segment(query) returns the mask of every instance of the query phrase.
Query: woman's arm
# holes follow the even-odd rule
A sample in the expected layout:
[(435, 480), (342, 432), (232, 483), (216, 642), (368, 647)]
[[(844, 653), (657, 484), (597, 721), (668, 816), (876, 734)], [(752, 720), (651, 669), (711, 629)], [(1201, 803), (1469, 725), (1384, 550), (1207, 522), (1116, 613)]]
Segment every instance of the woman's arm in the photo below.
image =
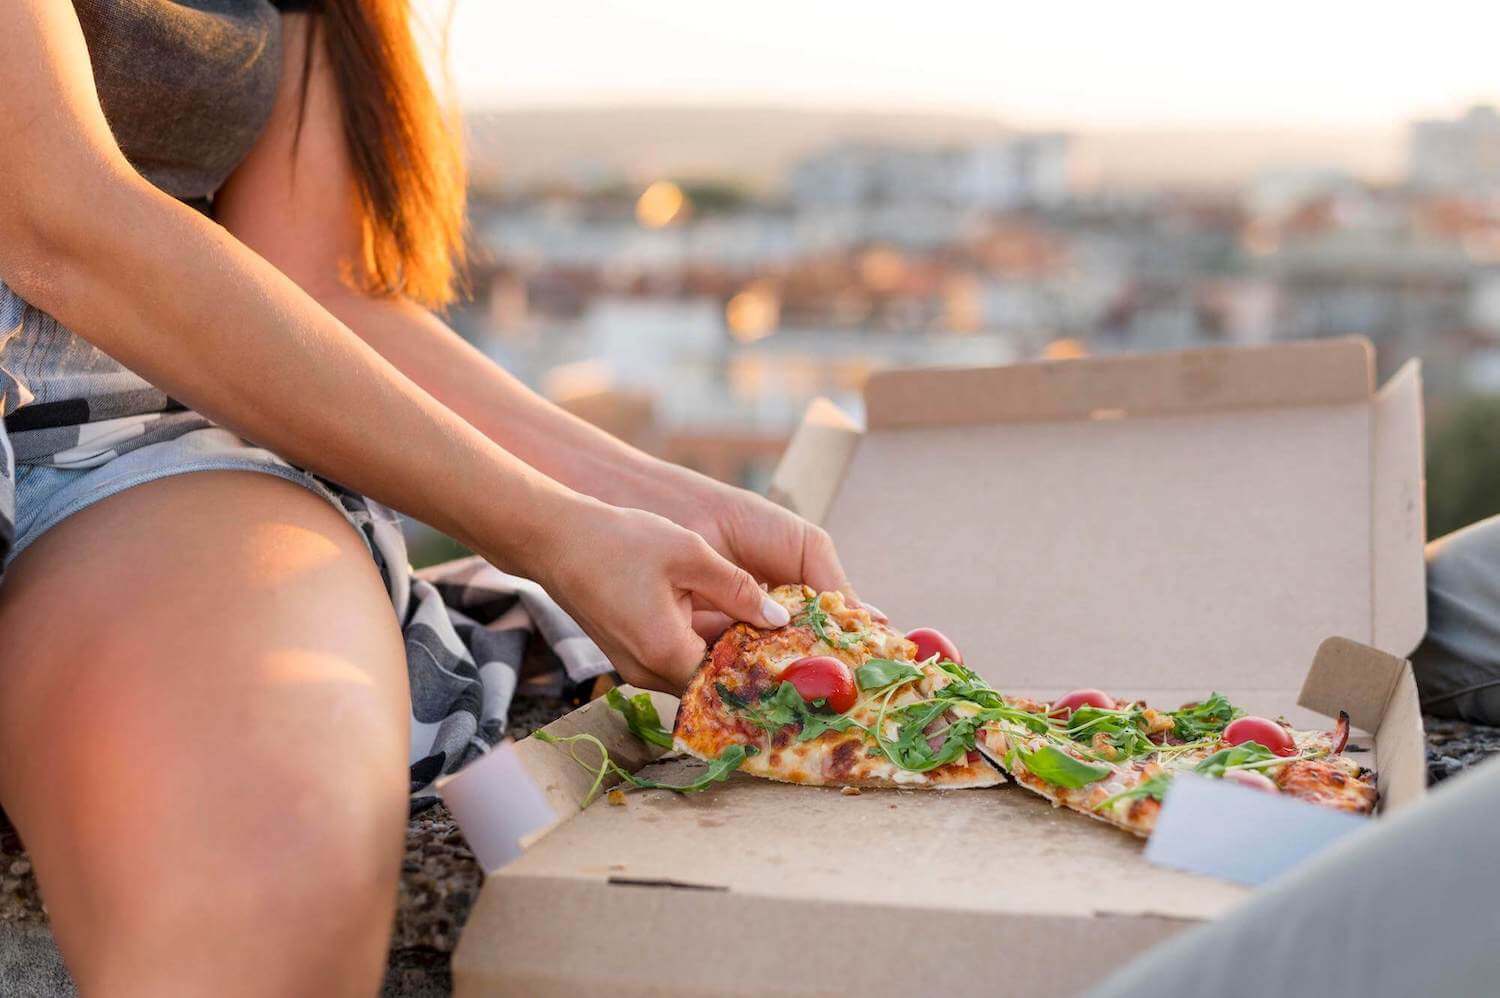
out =
[(217, 225), (152, 187), (131, 168), (115, 145), (99, 105), (82, 34), (71, 6), (50, 0), (12, 0), (0, 6), (0, 133), (7, 137), (0, 163), (0, 276), (15, 292), (174, 396), (261, 445), (448, 531), (498, 563), (526, 572), (550, 587), (628, 678), (665, 686), (689, 677), (703, 646), (689, 628), (694, 595), (741, 619), (776, 624), (784, 614), (765, 609), (754, 579), (715, 555), (703, 541), (655, 516), (612, 508), (580, 495), (528, 467), (405, 377), (280, 272)]
[(761, 498), (645, 454), (543, 399), (448, 328), (440, 319), (408, 300), (366, 296), (346, 280), (347, 261), (358, 260), (361, 239), (352, 169), (340, 128), (338, 86), (321, 51), (315, 51), (304, 102), (301, 86), (307, 31), (303, 15), (285, 16), (283, 81), (270, 122), (253, 150), (215, 200), (216, 218), (233, 233), (288, 275), (401, 371), (490, 438), (538, 470), (579, 491), (609, 503), (656, 512), (703, 535), (718, 550), (769, 583), (805, 581), (820, 589), (850, 589), (825, 532)]

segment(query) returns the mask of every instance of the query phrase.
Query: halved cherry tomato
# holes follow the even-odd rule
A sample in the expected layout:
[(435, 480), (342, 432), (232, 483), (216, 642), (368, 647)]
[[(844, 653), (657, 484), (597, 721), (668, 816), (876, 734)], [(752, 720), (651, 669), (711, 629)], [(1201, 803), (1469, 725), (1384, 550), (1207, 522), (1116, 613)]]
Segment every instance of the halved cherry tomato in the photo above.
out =
[(780, 675), (782, 680), (791, 682), (803, 699), (809, 702), (820, 699), (824, 700), (829, 708), (838, 713), (846, 713), (857, 702), (858, 694), (854, 678), (848, 666), (839, 659), (829, 656), (812, 656), (799, 659), (790, 664)]
[(1242, 769), (1228, 769), (1223, 774), (1222, 779), (1228, 782), (1232, 782), (1265, 792), (1278, 793), (1279, 789), (1273, 781), (1264, 774), (1254, 770)]
[(906, 638), (917, 645), (917, 662), (926, 661), (935, 655), (959, 664), (963, 664), (963, 657), (953, 642), (940, 632), (931, 628), (918, 628), (906, 633)]
[(1291, 735), (1279, 724), (1263, 717), (1247, 716), (1232, 721), (1223, 732), (1223, 740), (1230, 745), (1236, 745), (1246, 742), (1257, 742), (1278, 756), (1290, 756), (1296, 754), (1297, 749)]
[(1069, 716), (1075, 710), (1086, 705), (1106, 709), (1117, 709), (1117, 703), (1112, 697), (1100, 690), (1091, 688), (1083, 688), (1068, 693), (1053, 702), (1050, 709), (1050, 715)]

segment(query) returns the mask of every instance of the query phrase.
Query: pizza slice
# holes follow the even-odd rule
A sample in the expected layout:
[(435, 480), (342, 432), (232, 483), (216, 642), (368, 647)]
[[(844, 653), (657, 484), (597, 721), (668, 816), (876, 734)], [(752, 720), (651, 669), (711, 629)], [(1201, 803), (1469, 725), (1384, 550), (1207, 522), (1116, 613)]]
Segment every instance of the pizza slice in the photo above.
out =
[(1077, 690), (1049, 704), (1011, 698), (1008, 702), (1035, 719), (1027, 725), (1002, 717), (985, 721), (977, 743), (982, 752), (1005, 768), (1014, 781), (1055, 803), (1147, 838), (1154, 829), (1165, 791), (1178, 773), (1191, 772), (1356, 813), (1372, 812), (1377, 798), (1372, 773), (1343, 754), (1348, 734), (1348, 717), (1341, 714), (1335, 731), (1297, 731), (1284, 722), (1249, 716), (1218, 694), (1172, 711), (1160, 711), (1138, 701), (1122, 703), (1097, 690)]
[(783, 585), (769, 594), (793, 616), (790, 625), (770, 632), (737, 623), (714, 644), (681, 699), (673, 732), (674, 748), (703, 760), (716, 760), (739, 745), (745, 754), (739, 770), (756, 776), (804, 785), (923, 788), (967, 788), (992, 786), (1004, 782), (1002, 774), (975, 749), (979, 723), (953, 688), (957, 676), (940, 665), (940, 653), (918, 661), (918, 644), (871, 617), (865, 609), (848, 606), (841, 594)]

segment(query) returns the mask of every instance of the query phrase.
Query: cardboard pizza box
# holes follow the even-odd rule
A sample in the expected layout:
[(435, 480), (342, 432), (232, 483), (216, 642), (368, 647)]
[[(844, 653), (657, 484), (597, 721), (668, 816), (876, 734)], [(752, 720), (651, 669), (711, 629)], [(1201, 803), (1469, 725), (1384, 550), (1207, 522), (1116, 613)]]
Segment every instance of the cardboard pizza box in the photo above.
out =
[[(1354, 339), (980, 369), (885, 372), (869, 382), (863, 431), (827, 404), (812, 407), (775, 477), (776, 498), (828, 527), (862, 593), (904, 627), (937, 626), (957, 641), (968, 661), (1001, 690), (1044, 698), (1081, 685), (1172, 705), (1218, 690), (1242, 706), (1311, 728), (1348, 709), (1379, 777), (1384, 811), (1413, 805), (1424, 793), (1423, 733), (1407, 656), (1425, 630), (1420, 385), (1414, 364), (1375, 391), (1370, 345)], [(1009, 786), (974, 792), (866, 791), (857, 796), (738, 777), (694, 797), (647, 790), (578, 810), (592, 779), (555, 747), (528, 739), (471, 767), (441, 787), (491, 872), (453, 959), (457, 995), (1079, 993), (1157, 941), (1240, 903), (1248, 887), (1151, 862), (1138, 839)], [(555, 733), (594, 732), (629, 766), (667, 781), (692, 769), (632, 744), (618, 716), (596, 701), (554, 724)], [(1249, 811), (1262, 842), (1308, 833), (1298, 815), (1273, 814)], [(530, 829), (505, 828), (489, 814), (547, 814)], [(1237, 787), (1236, 807), (1262, 794)], [(526, 802), (506, 805), (521, 782)]]

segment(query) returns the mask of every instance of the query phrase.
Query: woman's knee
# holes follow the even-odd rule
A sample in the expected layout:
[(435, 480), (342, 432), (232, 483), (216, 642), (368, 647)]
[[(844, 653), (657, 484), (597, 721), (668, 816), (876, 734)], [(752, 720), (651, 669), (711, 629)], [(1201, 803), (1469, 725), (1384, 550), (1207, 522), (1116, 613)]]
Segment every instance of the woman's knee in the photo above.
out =
[[(220, 799), (180, 801), (177, 814), (112, 830), (68, 852), (84, 858), (74, 870), (53, 849), (37, 861), (38, 874), (54, 918), (54, 930), (65, 959), (84, 992), (265, 994), (370, 994), (378, 983), (393, 921), (406, 803), (399, 780), (373, 781), (332, 770), (325, 775), (296, 779), (268, 795), (262, 787), (231, 803), (232, 788)], [(319, 802), (320, 807), (286, 810), (280, 805), (287, 798)]]

